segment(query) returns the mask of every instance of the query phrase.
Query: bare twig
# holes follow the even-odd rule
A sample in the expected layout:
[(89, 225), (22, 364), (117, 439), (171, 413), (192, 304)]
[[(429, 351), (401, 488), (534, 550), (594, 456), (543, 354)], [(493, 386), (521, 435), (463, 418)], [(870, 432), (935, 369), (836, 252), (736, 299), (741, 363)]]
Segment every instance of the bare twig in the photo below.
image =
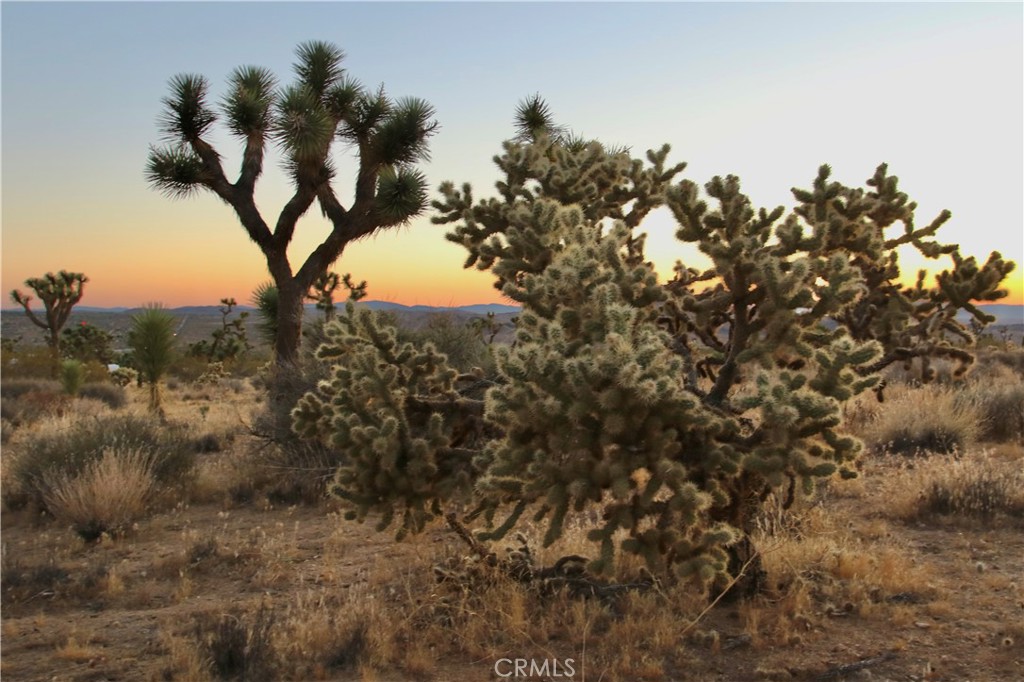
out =
[(815, 678), (816, 682), (824, 682), (831, 680), (838, 679), (852, 673), (874, 666), (892, 659), (896, 657), (896, 653), (892, 651), (888, 651), (881, 655), (830, 668)]

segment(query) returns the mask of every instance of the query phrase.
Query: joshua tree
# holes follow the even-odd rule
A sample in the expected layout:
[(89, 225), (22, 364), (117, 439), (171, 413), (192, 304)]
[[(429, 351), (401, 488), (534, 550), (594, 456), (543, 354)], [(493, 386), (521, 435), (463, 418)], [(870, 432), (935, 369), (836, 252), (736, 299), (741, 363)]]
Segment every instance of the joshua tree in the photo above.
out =
[[(231, 206), (248, 236), (261, 249), (279, 295), (275, 348), (278, 365), (295, 362), (299, 348), (304, 298), (312, 285), (342, 253), (348, 244), (382, 229), (402, 225), (427, 208), (426, 182), (413, 164), (428, 157), (428, 139), (437, 129), (432, 107), (423, 100), (410, 98), (391, 100), (382, 89), (368, 90), (346, 75), (341, 65), (344, 54), (338, 47), (322, 42), (308, 42), (298, 46), (294, 83), (277, 90), (274, 76), (264, 68), (241, 66), (232, 73), (221, 110), (231, 133), (244, 144), (240, 171), (234, 183), (228, 180), (219, 154), (207, 140), (218, 113), (208, 104), (208, 82), (198, 75), (174, 76), (159, 125), (169, 144), (150, 150), (145, 176), (153, 187), (172, 197), (185, 197), (206, 189)], [(267, 144), (273, 141), (280, 145), (295, 191), (270, 227), (257, 207), (253, 194), (262, 171)], [(332, 229), (295, 271), (286, 254), (298, 221), (316, 201)], [(352, 200), (346, 206), (335, 191), (332, 149), (336, 140), (355, 149), (359, 163)]]
[[(534, 97), (519, 108), (520, 137), (506, 143), (496, 162), (503, 175), (496, 198), (474, 201), (470, 185), (443, 184), (437, 222), (456, 225), (449, 238), (469, 251), (468, 265), (492, 272), (503, 295), (522, 304), (514, 345), (496, 348), (498, 378), (483, 400), (475, 399), (443, 354), (400, 343), (369, 314), (351, 315), (330, 329), (318, 355), (333, 364), (333, 377), (305, 396), (293, 412), (296, 431), (344, 449), (352, 459), (338, 471), (333, 491), (353, 505), (351, 517), (379, 511), (382, 528), (401, 516), (400, 533), (419, 530), (450, 503), (471, 500), (492, 526), (484, 538), (500, 539), (529, 511), (536, 522), (546, 522), (546, 545), (560, 537), (567, 515), (599, 505), (601, 518), (587, 536), (598, 547), (592, 570), (609, 570), (617, 551), (638, 554), (659, 574), (724, 585), (740, 572), (757, 579), (757, 555), (749, 541), (755, 511), (775, 491), (788, 503), (824, 476), (856, 476), (853, 463), (862, 445), (842, 429), (841, 405), (878, 382), (877, 372), (889, 363), (943, 355), (966, 361), (971, 357), (948, 342), (948, 334), (971, 338), (954, 313), (965, 309), (982, 324), (986, 318), (971, 301), (996, 300), (1006, 294), (999, 286), (1014, 266), (994, 252), (983, 265), (932, 239), (949, 214), (915, 228), (913, 205), (881, 165), (863, 190), (830, 181), (828, 166), (820, 168), (811, 190), (794, 190), (795, 210), (753, 208), (735, 176), (715, 177), (702, 188), (690, 180), (675, 180), (685, 165), (666, 166), (668, 146), (641, 158), (566, 133), (552, 125), (544, 102)], [(677, 264), (674, 278), (662, 283), (644, 256), (644, 236), (635, 232), (646, 213), (665, 203), (678, 221), (677, 239), (695, 243), (713, 262), (705, 272)], [(954, 266), (939, 275), (937, 287), (902, 285), (894, 248), (909, 243), (933, 258), (948, 253)]]
[(30, 320), (37, 326), (45, 330), (52, 357), (52, 374), (56, 377), (59, 369), (60, 355), (60, 333), (67, 321), (73, 306), (81, 300), (84, 292), (84, 284), (89, 280), (84, 274), (68, 272), (63, 270), (56, 274), (48, 273), (42, 277), (26, 279), (25, 285), (33, 290), (43, 304), (45, 311), (45, 321), (40, 319), (30, 308), (32, 297), (16, 289), (11, 292), (12, 300), (23, 307)]
[(174, 336), (174, 318), (160, 306), (155, 304), (146, 307), (132, 318), (132, 327), (129, 333), (129, 343), (132, 349), (132, 360), (134, 368), (139, 372), (139, 380), (149, 384), (150, 388), (149, 410), (155, 413), (162, 414), (160, 387), (159, 383), (170, 367), (173, 360)]

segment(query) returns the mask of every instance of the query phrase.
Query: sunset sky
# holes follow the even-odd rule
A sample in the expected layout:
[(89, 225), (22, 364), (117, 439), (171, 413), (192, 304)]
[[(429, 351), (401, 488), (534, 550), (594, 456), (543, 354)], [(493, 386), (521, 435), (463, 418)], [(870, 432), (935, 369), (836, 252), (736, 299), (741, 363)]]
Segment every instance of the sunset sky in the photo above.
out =
[[(348, 72), (371, 89), (383, 83), (391, 96), (420, 96), (433, 104), (442, 130), (431, 140), (431, 161), (422, 166), (434, 191), (443, 180), (473, 183), (477, 196), (490, 195), (498, 175), (491, 159), (512, 132), (516, 102), (539, 91), (561, 122), (590, 137), (631, 147), (636, 154), (671, 143), (670, 161), (688, 161), (684, 176), (703, 183), (716, 174), (735, 173), (758, 206), (790, 205), (792, 186), (809, 187), (821, 162), (832, 164), (835, 179), (860, 186), (883, 161), (918, 205), (917, 224), (924, 225), (945, 207), (954, 214), (941, 236), (982, 260), (994, 249), (1019, 262), (1024, 258), (1024, 44), (1024, 5), (1008, 4), (386, 3), (2, 3), (2, 275), (4, 305), (26, 278), (65, 268), (89, 275), (83, 306), (133, 306), (156, 300), (170, 306), (213, 304), (226, 295), (247, 302), (254, 287), (268, 278), (263, 259), (226, 206), (210, 194), (172, 201), (147, 186), (143, 172), (149, 145), (161, 142), (156, 122), (170, 76), (187, 71), (209, 77), (214, 102), (220, 101), (228, 74), (238, 65), (265, 65), (289, 83), (296, 44), (317, 38), (344, 48)], [(462, 270), (465, 251), (444, 241), (445, 228), (429, 224), (429, 213), (408, 226), (349, 247), (333, 269), (370, 281), (370, 298), (412, 304), (445, 305), (502, 302), (489, 274)], [(677, 258), (696, 265), (704, 263), (672, 238), (673, 220), (664, 209), (647, 219), (648, 255), (666, 275)], [(271, 224), (290, 189), (273, 156), (256, 197)], [(291, 252), (295, 269), (328, 228), (315, 207), (300, 224)], [(239, 155), (236, 142), (219, 127), (212, 139), (233, 175)], [(1024, 303), (1021, 268), (1011, 281), (1010, 303)], [(923, 261), (904, 260), (904, 270), (911, 278)], [(351, 195), (341, 172), (339, 196)]]

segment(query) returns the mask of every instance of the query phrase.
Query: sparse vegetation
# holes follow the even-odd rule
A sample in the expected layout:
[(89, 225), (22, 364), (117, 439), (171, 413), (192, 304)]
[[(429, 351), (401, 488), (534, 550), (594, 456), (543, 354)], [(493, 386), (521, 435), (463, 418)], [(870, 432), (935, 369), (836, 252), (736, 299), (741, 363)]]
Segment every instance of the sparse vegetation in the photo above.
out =
[(96, 326), (84, 322), (64, 329), (61, 335), (61, 352), (65, 357), (83, 362), (96, 362), (104, 365), (114, 363), (113, 338), (110, 333)]
[(953, 453), (963, 451), (978, 439), (980, 419), (978, 412), (970, 402), (959, 398), (961, 393), (952, 387), (937, 385), (929, 385), (921, 388), (897, 387), (892, 388), (876, 418), (867, 427), (864, 434), (867, 442), (873, 450), (904, 454), (919, 454), (929, 452)]
[(955, 459), (935, 457), (902, 474), (906, 488), (897, 510), (904, 518), (926, 521), (949, 519), (978, 519), (990, 525), (998, 520), (1020, 523), (1024, 518), (1024, 458), (1019, 455), (1010, 459), (1000, 459), (987, 450), (978, 450), (967, 456)]
[[(133, 320), (131, 364), (106, 378), (110, 334), (82, 324), (59, 334), (66, 363), (51, 376), (51, 350), (4, 339), (0, 410), (3, 535), (1, 585), (4, 679), (277, 680), (501, 679), (522, 660), (534, 679), (649, 680), (1017, 679), (1024, 664), (1024, 355), (1004, 332), (979, 349), (989, 318), (976, 302), (998, 300), (1011, 264), (995, 253), (982, 264), (935, 239), (947, 213), (923, 226), (883, 164), (861, 189), (842, 185), (822, 166), (808, 191), (795, 189), (795, 211), (755, 209), (734, 176), (716, 177), (701, 188), (668, 163), (668, 147), (641, 158), (558, 127), (539, 96), (520, 105), (516, 138), (504, 144), (497, 198), (474, 199), (471, 187), (444, 183), (436, 218), (507, 297), (523, 305), (510, 344), (498, 318), (407, 317), (356, 307), (367, 286), (326, 270), (349, 242), (406, 220), (425, 208), (425, 180), (415, 169), (435, 128), (429, 105), (365, 89), (343, 74), (340, 51), (324, 42), (300, 45), (294, 84), (279, 89), (267, 70), (247, 66), (233, 72), (220, 112), (244, 146), (237, 183), (229, 184), (209, 140), (215, 116), (200, 76), (173, 78), (162, 126), (171, 144), (151, 150), (147, 178), (175, 197), (207, 189), (228, 203), (265, 256), (273, 278), (254, 293), (262, 335), (275, 347), (276, 364), (251, 352), (234, 298), (223, 298), (218, 328), (186, 354), (174, 353), (174, 319), (152, 306)], [(678, 221), (677, 238), (700, 248), (712, 263), (705, 272), (679, 265), (669, 282), (656, 276), (637, 228), (660, 205)], [(279, 142), (296, 192), (271, 231), (252, 202), (268, 141)], [(286, 254), (297, 222), (316, 202), (331, 226), (326, 240), (293, 273)], [(906, 247), (953, 262), (933, 287), (902, 283), (896, 251)], [(333, 194), (332, 143), (337, 136), (357, 150), (357, 191), (347, 211)], [(86, 279), (63, 271), (65, 310)], [(325, 314), (299, 333), (304, 296)], [(345, 315), (333, 314), (339, 286), (349, 291)], [(398, 527), (399, 544), (377, 531)], [(26, 296), (14, 295), (37, 325)]]
[(128, 414), (84, 418), (80, 420), (66, 419), (36, 430), (26, 437), (20, 448), (5, 468), (8, 485), (5, 494), (7, 505), (31, 502), (40, 509), (51, 511), (47, 502), (48, 481), (58, 477), (70, 479), (77, 478), (108, 451), (146, 453), (155, 479), (168, 489), (187, 483), (194, 465), (194, 452), (181, 427), (162, 426), (151, 418)]

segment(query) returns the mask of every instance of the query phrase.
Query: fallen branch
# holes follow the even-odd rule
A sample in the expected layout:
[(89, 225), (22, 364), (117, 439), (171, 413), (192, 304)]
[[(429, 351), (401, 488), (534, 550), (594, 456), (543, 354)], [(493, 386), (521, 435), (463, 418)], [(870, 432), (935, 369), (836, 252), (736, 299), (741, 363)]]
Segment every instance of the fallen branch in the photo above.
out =
[(855, 672), (869, 668), (892, 659), (896, 657), (896, 653), (891, 650), (881, 655), (854, 662), (832, 667), (827, 670), (814, 679), (818, 682), (823, 682), (840, 678)]
[[(630, 583), (609, 583), (590, 576), (586, 573), (585, 564), (589, 561), (586, 557), (575, 555), (562, 556), (552, 567), (537, 568), (532, 553), (524, 536), (518, 535), (520, 547), (510, 551), (507, 559), (499, 560), (496, 554), (478, 540), (452, 512), (446, 515), (447, 524), (466, 544), (482, 564), (499, 569), (517, 582), (538, 586), (542, 593), (550, 594), (565, 588), (573, 598), (596, 598), (607, 601), (628, 591), (646, 591), (657, 586), (657, 582), (652, 575), (647, 579)], [(467, 576), (445, 569), (434, 568), (439, 580), (457, 581)]]

